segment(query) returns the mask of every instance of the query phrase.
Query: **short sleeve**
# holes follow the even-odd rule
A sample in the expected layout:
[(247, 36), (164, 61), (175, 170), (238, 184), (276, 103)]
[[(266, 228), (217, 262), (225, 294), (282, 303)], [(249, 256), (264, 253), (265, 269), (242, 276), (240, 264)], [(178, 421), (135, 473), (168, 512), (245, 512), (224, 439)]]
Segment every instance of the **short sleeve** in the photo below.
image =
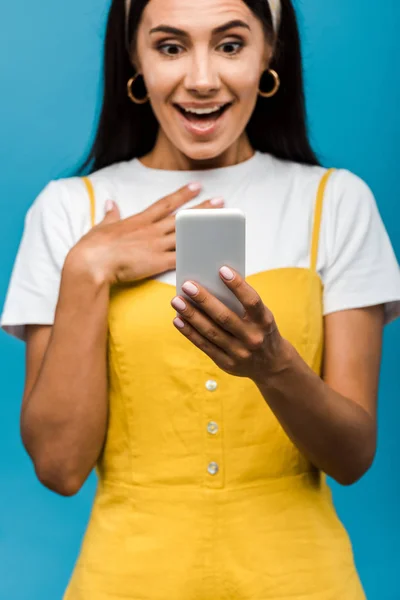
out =
[[(77, 240), (77, 225), (76, 220), (80, 217), (71, 215), (71, 206), (66, 195), (65, 184), (62, 180), (50, 182), (38, 196), (26, 214), (23, 233), (14, 265), (1, 318), (0, 325), (5, 332), (25, 341), (25, 324), (49, 325), (53, 324), (59, 292), (62, 270), (66, 256)], [(83, 185), (80, 185), (80, 194), (84, 193)]]
[(324, 315), (338, 311), (371, 306), (381, 304), (385, 305), (385, 322), (388, 323), (400, 315), (400, 274), (399, 265), (372, 192), (365, 182), (355, 175), (345, 170), (338, 170), (332, 176), (327, 188), (327, 195), (324, 205), (322, 223), (322, 234), (325, 239), (325, 264), (322, 269), (322, 277), (324, 285)]

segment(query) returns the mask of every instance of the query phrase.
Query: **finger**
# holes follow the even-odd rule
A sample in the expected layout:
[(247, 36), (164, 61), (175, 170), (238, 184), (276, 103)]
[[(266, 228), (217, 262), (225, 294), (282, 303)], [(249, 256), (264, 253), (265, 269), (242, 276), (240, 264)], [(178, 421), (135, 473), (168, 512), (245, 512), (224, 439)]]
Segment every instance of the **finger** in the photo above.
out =
[(148, 272), (144, 277), (157, 276), (171, 270), (172, 271), (176, 269), (176, 252), (153, 252), (152, 254), (151, 261), (147, 262), (146, 265)]
[(216, 197), (205, 201), (191, 208), (199, 209), (202, 208), (220, 208), (224, 206), (225, 204), (224, 198), (220, 197)]
[(171, 233), (175, 232), (176, 222), (175, 214), (166, 218), (154, 224), (153, 226), (155, 229), (157, 235), (167, 235)]
[(161, 254), (160, 261), (161, 266), (160, 273), (162, 273), (168, 271), (174, 271), (176, 268), (176, 253), (175, 251), (171, 251), (169, 252), (165, 252)]
[(176, 247), (176, 236), (175, 232), (174, 232), (167, 235), (163, 236), (157, 240), (157, 249), (163, 252), (171, 251), (175, 251)]
[(105, 209), (105, 215), (102, 222), (106, 224), (108, 223), (112, 223), (118, 221), (121, 217), (118, 205), (113, 201), (111, 200), (107, 200), (105, 204), (104, 211)]
[(248, 351), (238, 339), (219, 326), (219, 325), (205, 314), (198, 310), (197, 307), (188, 302), (182, 296), (176, 296), (171, 302), (172, 307), (182, 316), (185, 322), (190, 324), (198, 333), (210, 342), (214, 344), (221, 349), (228, 355), (244, 359), (248, 359)]
[(216, 365), (227, 372), (233, 372), (235, 364), (232, 358), (214, 344), (205, 338), (195, 329), (183, 319), (180, 317), (176, 317), (173, 322), (176, 329), (182, 333), (189, 341), (212, 359)]
[[(154, 224), (154, 227), (156, 227), (156, 231), (162, 234), (168, 234), (175, 231), (176, 223), (176, 215), (172, 215), (165, 218), (161, 220)], [(215, 209), (225, 207), (225, 201), (221, 196), (216, 198), (209, 199), (191, 208), (201, 209), (202, 208), (206, 209), (215, 208)]]
[(149, 222), (156, 222), (167, 217), (176, 210), (194, 198), (198, 195), (202, 187), (200, 183), (195, 182), (181, 188), (175, 192), (166, 196), (150, 206), (141, 213), (144, 218)]
[[(202, 286), (194, 282), (185, 282), (183, 288), (183, 292), (189, 296), (193, 302), (221, 328), (230, 334), (235, 338), (248, 345), (249, 338), (253, 336), (256, 326), (244, 320)], [(187, 283), (191, 284), (188, 288)]]
[(263, 323), (270, 318), (270, 313), (264, 304), (259, 294), (247, 283), (243, 277), (233, 269), (223, 265), (219, 272), (222, 280), (228, 288), (229, 288), (242, 304), (251, 320), (259, 323)]

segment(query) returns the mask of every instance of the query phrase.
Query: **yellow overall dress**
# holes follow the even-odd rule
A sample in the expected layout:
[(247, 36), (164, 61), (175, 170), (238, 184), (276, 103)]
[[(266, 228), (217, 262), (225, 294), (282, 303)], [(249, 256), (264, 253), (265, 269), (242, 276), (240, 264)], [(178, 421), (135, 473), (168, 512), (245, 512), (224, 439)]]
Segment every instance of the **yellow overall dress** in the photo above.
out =
[[(97, 467), (99, 482), (92, 512), (78, 561), (63, 600), (365, 600), (353, 560), (352, 548), (347, 535), (335, 512), (325, 475), (316, 470), (288, 438), (252, 380), (227, 375), (174, 328), (172, 321), (176, 313), (169, 303), (176, 292), (173, 286), (150, 278), (142, 282), (112, 288), (109, 315), (109, 421), (107, 439)], [(323, 344), (322, 283), (316, 269), (319, 232), (324, 191), (330, 171), (325, 172), (317, 196), (309, 268), (283, 268), (257, 273), (246, 278), (273, 312), (283, 336), (291, 342), (315, 373), (320, 373)], [(94, 220), (94, 193), (90, 180), (85, 180), (91, 200)]]

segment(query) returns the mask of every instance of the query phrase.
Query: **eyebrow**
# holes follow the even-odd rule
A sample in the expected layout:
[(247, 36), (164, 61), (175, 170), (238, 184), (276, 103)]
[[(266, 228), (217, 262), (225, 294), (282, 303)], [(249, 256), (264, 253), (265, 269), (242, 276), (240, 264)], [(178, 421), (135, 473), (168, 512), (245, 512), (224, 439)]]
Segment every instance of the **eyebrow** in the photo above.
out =
[[(189, 34), (185, 31), (178, 28), (173, 27), (166, 25), (160, 25), (150, 30), (150, 34), (160, 32), (182, 37), (188, 38)], [(216, 35), (224, 32), (232, 28), (237, 27), (245, 28), (251, 30), (248, 24), (241, 20), (232, 20), (212, 30), (212, 35)]]

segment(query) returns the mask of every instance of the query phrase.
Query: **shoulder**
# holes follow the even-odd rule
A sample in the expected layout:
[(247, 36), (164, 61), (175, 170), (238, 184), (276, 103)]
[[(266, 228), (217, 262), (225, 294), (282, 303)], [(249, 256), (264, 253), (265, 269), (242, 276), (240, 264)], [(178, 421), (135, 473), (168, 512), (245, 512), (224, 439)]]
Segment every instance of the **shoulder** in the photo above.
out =
[(324, 213), (341, 212), (347, 213), (363, 207), (367, 208), (375, 205), (375, 198), (367, 183), (361, 178), (347, 169), (336, 168), (332, 169), (317, 165), (307, 165), (272, 157), (271, 159), (277, 185), (281, 185), (298, 199), (309, 199), (314, 202), (320, 185), (327, 172), (331, 171), (326, 184), (324, 199)]
[(125, 181), (126, 178), (128, 178), (132, 171), (132, 165), (133, 161), (122, 161), (108, 166), (93, 172), (89, 176), (89, 177), (93, 184), (100, 187), (103, 186), (108, 186), (118, 184), (118, 182), (122, 180)]
[[(44, 199), (48, 201), (52, 198), (56, 201), (56, 197), (59, 202), (74, 202), (75, 198), (79, 203), (86, 194), (86, 188), (84, 184), (84, 180), (85, 176), (70, 176), (72, 177), (62, 178), (55, 180), (51, 180), (46, 186), (41, 194)], [(118, 184), (121, 180), (125, 180), (130, 173), (129, 162), (119, 162), (111, 165), (92, 173), (87, 176), (95, 187), (100, 189), (109, 187)]]
[(275, 175), (277, 181), (290, 181), (290, 183), (305, 184), (318, 182), (328, 169), (319, 165), (310, 165), (293, 161), (283, 159), (270, 155), (261, 153), (262, 159), (266, 164), (269, 163), (269, 167)]
[(106, 201), (110, 199), (118, 203), (122, 217), (125, 216), (126, 203), (134, 193), (138, 186), (137, 173), (134, 167), (136, 161), (124, 161), (109, 166), (94, 172), (88, 176), (93, 186), (95, 197), (96, 222), (101, 221), (104, 216), (104, 206)]
[(342, 208), (350, 210), (361, 206), (374, 204), (375, 200), (373, 193), (367, 183), (360, 177), (351, 171), (344, 169), (335, 169), (332, 174), (327, 189), (327, 197), (332, 205), (332, 207), (337, 209)]
[(362, 238), (377, 224), (381, 225), (381, 219), (375, 197), (369, 186), (361, 177), (346, 169), (337, 169), (333, 172), (327, 185), (324, 200), (322, 223), (328, 249), (333, 247), (334, 243), (346, 238), (354, 240), (358, 237)]
[(297, 214), (298, 209), (308, 213), (312, 212), (314, 207), (318, 188), (323, 177), (328, 170), (327, 168), (317, 165), (309, 165), (281, 159), (271, 156), (267, 159), (265, 155), (265, 165), (270, 171), (270, 176), (271, 186), (276, 192), (277, 196), (285, 200), (287, 208), (291, 207)]
[(329, 188), (336, 194), (346, 192), (364, 192), (369, 190), (367, 184), (357, 175), (346, 169), (316, 165), (311, 165), (280, 159), (261, 152), (261, 161), (264, 161), (267, 167), (267, 161), (271, 166), (277, 180), (284, 181), (301, 185), (318, 184), (329, 169), (332, 173), (329, 180)]
[(84, 233), (89, 224), (88, 218), (89, 214), (89, 201), (87, 197), (87, 192), (82, 179), (78, 177), (64, 178), (66, 179), (51, 180), (40, 192), (28, 210), (26, 218), (26, 225), (33, 227), (40, 226), (49, 231), (54, 230), (58, 230), (68, 232), (75, 239)]
[[(30, 207), (27, 214), (27, 220), (37, 217), (50, 223), (54, 220), (61, 220), (72, 230), (75, 238), (83, 234), (90, 228), (90, 204), (87, 189), (84, 183), (84, 178), (77, 176), (52, 180), (44, 187)], [(117, 163), (88, 175), (94, 187), (96, 198), (96, 212), (100, 215), (100, 200), (115, 197), (115, 190), (126, 175), (127, 170), (126, 163)]]

